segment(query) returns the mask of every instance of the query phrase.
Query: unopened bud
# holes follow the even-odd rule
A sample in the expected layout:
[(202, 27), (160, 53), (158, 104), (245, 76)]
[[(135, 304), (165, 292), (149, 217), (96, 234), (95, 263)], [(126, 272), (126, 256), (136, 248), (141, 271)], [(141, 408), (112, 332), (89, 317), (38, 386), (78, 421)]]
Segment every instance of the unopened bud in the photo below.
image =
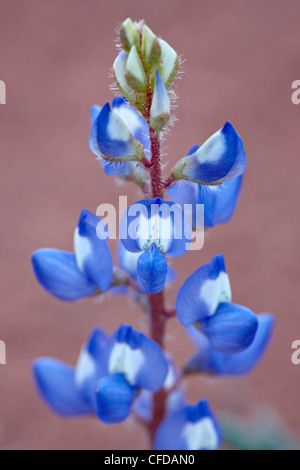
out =
[(121, 42), (125, 50), (125, 51), (129, 53), (132, 46), (134, 45), (139, 48), (139, 34), (135, 26), (135, 25), (130, 18), (127, 18), (123, 23), (120, 30), (120, 36)]
[(136, 46), (132, 46), (127, 60), (126, 67), (125, 77), (128, 85), (134, 90), (141, 93), (146, 92), (147, 88), (147, 78), (144, 70), (143, 65), (137, 51)]
[(179, 68), (179, 60), (177, 54), (173, 48), (165, 41), (161, 39), (159, 39), (160, 44), (161, 48), (161, 63), (158, 69), (160, 76), (165, 86), (167, 90), (174, 80), (178, 72)]
[(142, 53), (144, 60), (145, 66), (149, 71), (153, 70), (158, 67), (159, 63), (161, 59), (161, 48), (159, 40), (151, 30), (150, 28), (145, 25), (143, 26), (142, 45)]
[(125, 78), (126, 69), (126, 65), (128, 57), (127, 53), (125, 51), (121, 51), (116, 58), (113, 66), (113, 70), (115, 81), (122, 95), (128, 100), (130, 100), (133, 93), (132, 89), (128, 84)]

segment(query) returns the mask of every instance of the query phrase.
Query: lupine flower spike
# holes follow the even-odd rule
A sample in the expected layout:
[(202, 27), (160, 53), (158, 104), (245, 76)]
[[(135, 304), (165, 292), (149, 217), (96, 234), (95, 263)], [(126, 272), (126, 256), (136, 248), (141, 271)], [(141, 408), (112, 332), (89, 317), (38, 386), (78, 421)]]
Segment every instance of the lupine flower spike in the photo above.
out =
[[(162, 159), (161, 144), (169, 124), (174, 121), (173, 84), (178, 74), (181, 62), (175, 49), (155, 33), (142, 21), (137, 22), (127, 18), (119, 29), (120, 50), (113, 63), (113, 76), (119, 95), (112, 100), (91, 107), (89, 147), (100, 164), (100, 173), (136, 185), (141, 197), (120, 214), (116, 259), (114, 264), (108, 235), (111, 231), (107, 220), (100, 220), (92, 211), (82, 210), (74, 235), (74, 250), (69, 252), (48, 248), (35, 251), (32, 257), (33, 270), (38, 281), (45, 290), (57, 299), (70, 302), (85, 299), (84, 308), (100, 308), (100, 323), (105, 319), (105, 303), (112, 295), (116, 295), (121, 307), (112, 319), (116, 331), (110, 336), (101, 328), (94, 327), (81, 350), (75, 367), (52, 358), (38, 358), (33, 365), (33, 377), (39, 396), (53, 412), (64, 418), (91, 416), (110, 426), (132, 418), (143, 426), (149, 438), (149, 447), (156, 450), (217, 450), (222, 444), (222, 432), (216, 415), (211, 409), (208, 401), (199, 396), (193, 405), (186, 400), (183, 384), (192, 374), (212, 376), (217, 381), (219, 376), (239, 376), (251, 372), (263, 357), (271, 340), (274, 324), (273, 316), (267, 313), (256, 315), (248, 308), (234, 303), (223, 254), (216, 256), (209, 264), (201, 265), (201, 253), (194, 255), (199, 268), (187, 277), (178, 291), (175, 303), (165, 301), (165, 292), (181, 274), (172, 266), (177, 259), (193, 248), (193, 231), (211, 228), (228, 222), (234, 214), (240, 197), (246, 164), (245, 148), (238, 132), (229, 121), (200, 146), (196, 145), (172, 167), (169, 175), (163, 175), (166, 161)], [(177, 366), (171, 353), (165, 349), (167, 322), (176, 315), (184, 333), (193, 341), (196, 350), (192, 357), (185, 358), (182, 369)], [(125, 296), (143, 309), (143, 319), (135, 319), (142, 331), (122, 323), (127, 313)], [(199, 205), (204, 206), (204, 226), (197, 216)], [(91, 302), (91, 298), (101, 295), (103, 303)], [(247, 276), (246, 267), (241, 274)], [(87, 323), (90, 317), (84, 312)]]

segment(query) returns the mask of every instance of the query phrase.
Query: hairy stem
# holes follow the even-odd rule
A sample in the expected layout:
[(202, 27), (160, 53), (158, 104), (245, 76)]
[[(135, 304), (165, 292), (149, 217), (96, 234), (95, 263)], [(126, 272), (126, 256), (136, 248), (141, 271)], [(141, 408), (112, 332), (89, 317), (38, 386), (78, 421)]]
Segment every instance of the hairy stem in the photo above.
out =
[(158, 197), (163, 198), (163, 189), (161, 173), (161, 167), (160, 144), (160, 138), (158, 133), (150, 126), (149, 127), (151, 147), (151, 157), (152, 155), (151, 162), (152, 163), (151, 170), (151, 178), (152, 196), (153, 198)]
[[(150, 126), (150, 112), (152, 100), (152, 89), (149, 80), (148, 85), (146, 117), (149, 129), (151, 149), (151, 163), (150, 170), (152, 194), (152, 198), (161, 197), (162, 199), (164, 193), (161, 171), (161, 169), (160, 135)], [(160, 293), (149, 295), (150, 313), (150, 328), (151, 338), (163, 348), (164, 348), (165, 327), (167, 316), (165, 315), (164, 298), (163, 292)], [(153, 395), (153, 413), (152, 420), (149, 425), (149, 432), (152, 444), (153, 445), (154, 438), (157, 428), (164, 418), (166, 405), (166, 393), (163, 389)]]

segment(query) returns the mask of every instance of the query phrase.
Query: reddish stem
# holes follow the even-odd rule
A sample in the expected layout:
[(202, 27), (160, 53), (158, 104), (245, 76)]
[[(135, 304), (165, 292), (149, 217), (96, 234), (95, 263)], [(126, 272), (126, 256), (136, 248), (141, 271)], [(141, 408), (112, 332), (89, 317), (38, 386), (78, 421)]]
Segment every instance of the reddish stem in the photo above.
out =
[[(164, 347), (164, 339), (165, 327), (166, 319), (164, 313), (164, 301), (163, 292), (158, 294), (149, 295), (150, 307), (150, 325), (151, 337), (154, 341), (160, 345), (163, 350)], [(149, 430), (152, 443), (157, 429), (164, 418), (165, 414), (166, 398), (166, 394), (163, 388), (162, 390), (154, 394), (153, 395), (153, 415), (152, 420), (149, 426)]]
[[(153, 94), (150, 82), (149, 80), (148, 83), (147, 104), (146, 117), (145, 115), (149, 127), (149, 131), (151, 148), (151, 162), (149, 166), (151, 168), (150, 173), (151, 178), (152, 198), (163, 197), (163, 187), (161, 171), (160, 137), (158, 132), (153, 129), (150, 123), (150, 112)], [(149, 295), (150, 313), (150, 328), (151, 338), (163, 348), (164, 348), (164, 338), (166, 318), (164, 304), (164, 294), (162, 292), (157, 294)], [(149, 431), (152, 443), (159, 424), (161, 423), (165, 416), (166, 400), (167, 395), (164, 389), (152, 395), (153, 396), (153, 415), (152, 420), (149, 425)]]
[(166, 189), (171, 187), (176, 181), (173, 177), (174, 176), (170, 175), (167, 180), (166, 180), (161, 184), (163, 184), (163, 188)]
[(161, 172), (160, 146), (160, 140), (159, 135), (150, 125), (149, 130), (150, 134), (151, 150), (152, 159), (151, 160), (152, 165), (151, 168), (151, 176), (152, 196), (153, 198), (158, 197), (163, 198), (163, 188)]

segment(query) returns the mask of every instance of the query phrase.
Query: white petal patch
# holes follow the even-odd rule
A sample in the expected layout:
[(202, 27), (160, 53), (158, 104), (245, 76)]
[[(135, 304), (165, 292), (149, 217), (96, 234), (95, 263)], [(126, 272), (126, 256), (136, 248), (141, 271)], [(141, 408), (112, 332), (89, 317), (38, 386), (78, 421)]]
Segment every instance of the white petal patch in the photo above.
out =
[(131, 133), (125, 123), (116, 115), (115, 111), (111, 111), (109, 118), (109, 121), (107, 127), (107, 133), (110, 139), (113, 140), (117, 140), (125, 142), (131, 141), (130, 140), (132, 136)]
[(245, 169), (244, 162), (237, 158), (234, 164), (227, 175), (220, 179), (219, 181), (225, 182), (242, 175)]
[(134, 253), (124, 249), (124, 251), (122, 251), (121, 260), (122, 258), (122, 266), (124, 270), (131, 273), (132, 272), (136, 272), (137, 268), (137, 263), (138, 259), (141, 254), (142, 253)]
[(220, 131), (218, 131), (213, 135), (196, 151), (195, 155), (199, 164), (204, 163), (213, 163), (219, 161), (222, 157), (226, 150), (226, 140), (224, 134)]
[(172, 388), (176, 381), (176, 376), (175, 369), (173, 365), (169, 363), (168, 372), (167, 376), (165, 380), (164, 387), (165, 390), (169, 390)]
[(141, 126), (140, 120), (139, 117), (136, 112), (135, 112), (131, 109), (130, 109), (128, 105), (125, 104), (120, 106), (116, 106), (114, 109), (114, 113), (116, 113), (119, 117), (125, 123), (132, 134), (135, 134)]
[[(144, 216), (144, 214), (140, 214), (139, 237), (138, 244), (139, 242), (139, 247), (142, 251), (146, 251), (154, 242), (158, 249), (162, 252), (166, 253), (170, 246), (173, 233), (173, 229), (172, 224), (171, 217), (166, 218), (159, 216), (159, 209), (157, 206), (156, 213), (152, 210), (151, 211), (151, 217), (149, 218)], [(152, 205), (152, 209), (155, 207)]]
[(75, 382), (78, 387), (82, 386), (86, 380), (90, 377), (95, 374), (96, 369), (96, 365), (95, 362), (90, 354), (83, 348), (81, 352), (76, 366), (75, 377)]
[(97, 123), (93, 123), (90, 135), (90, 139), (89, 143), (91, 151), (97, 156), (100, 156), (101, 154), (98, 144), (97, 137)]
[(188, 445), (188, 450), (199, 450), (203, 449), (210, 450), (216, 450), (218, 446), (219, 439), (212, 419), (207, 417), (195, 423), (189, 423), (185, 426), (183, 431), (183, 435)]
[(84, 273), (84, 263), (87, 257), (92, 256), (92, 247), (90, 242), (88, 238), (80, 236), (78, 226), (75, 230), (74, 239), (74, 250), (75, 252), (77, 265), (80, 271)]
[(136, 375), (143, 365), (145, 357), (139, 349), (134, 350), (129, 347), (126, 343), (117, 343), (114, 347), (111, 353), (109, 361), (109, 370), (110, 374), (122, 373), (125, 377), (128, 382), (133, 385), (135, 382)]
[(227, 274), (223, 271), (221, 271), (217, 279), (213, 280), (209, 280), (204, 283), (200, 291), (200, 296), (201, 300), (205, 302), (209, 309), (209, 315), (212, 316), (216, 311), (219, 304), (223, 302), (230, 302), (232, 298), (231, 288), (229, 278)]

